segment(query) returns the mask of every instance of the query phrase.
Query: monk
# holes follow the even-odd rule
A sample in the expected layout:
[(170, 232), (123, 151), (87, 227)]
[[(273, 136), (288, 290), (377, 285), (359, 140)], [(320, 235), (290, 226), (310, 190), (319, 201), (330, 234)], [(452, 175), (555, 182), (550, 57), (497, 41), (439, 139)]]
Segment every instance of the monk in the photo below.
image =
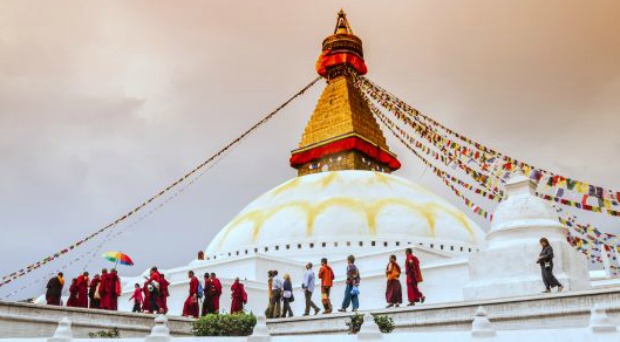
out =
[(219, 313), (220, 303), (220, 297), (222, 293), (222, 286), (220, 280), (217, 278), (215, 273), (211, 273), (210, 277), (212, 285), (211, 289), (212, 293), (213, 305), (213, 311), (214, 315)]
[(399, 278), (401, 274), (401, 269), (396, 260), (396, 255), (391, 255), (388, 265), (386, 267), (386, 275), (387, 279), (386, 294), (386, 300), (388, 304), (387, 308), (395, 307), (399, 307), (402, 302), (402, 289)]
[(199, 317), (199, 311), (198, 294), (197, 296), (199, 281), (195, 276), (193, 271), (188, 271), (188, 278), (190, 279), (189, 286), (189, 295), (184, 304), (183, 312), (183, 316), (196, 318)]
[(167, 314), (168, 312), (167, 299), (170, 295), (169, 291), (169, 287), (170, 283), (165, 279), (165, 275), (164, 274), (160, 274), (160, 291), (159, 300), (158, 304), (160, 313)]
[(107, 299), (105, 286), (108, 281), (109, 276), (108, 272), (106, 268), (103, 268), (101, 274), (99, 287), (98, 285), (98, 295), (100, 299), (99, 306), (99, 308), (105, 310), (109, 310), (109, 300)]
[(64, 282), (63, 273), (59, 272), (56, 276), (50, 279), (47, 284), (46, 299), (48, 305), (53, 305), (60, 306), (61, 304), (62, 288), (63, 290)]
[(213, 305), (212, 292), (211, 290), (212, 284), (209, 273), (205, 273), (204, 276), (204, 281), (203, 292), (204, 294), (203, 299), (202, 316), (206, 316), (208, 314), (212, 314), (213, 312)]
[(77, 285), (77, 278), (73, 278), (69, 289), (69, 298), (68, 298), (66, 306), (69, 307), (76, 307), (77, 305), (78, 288)]
[(243, 312), (243, 308), (246, 303), (247, 305), (247, 293), (245, 292), (244, 285), (240, 282), (238, 276), (234, 281), (233, 285), (231, 287), (231, 296), (232, 300), (231, 307), (231, 314), (239, 313)]
[(76, 304), (77, 307), (88, 308), (88, 294), (89, 276), (89, 272), (85, 272), (77, 278), (77, 284), (78, 292)]
[(101, 301), (100, 305), (102, 309), (116, 311), (118, 307), (117, 305), (118, 301), (118, 297), (120, 293), (120, 282), (117, 273), (116, 269), (112, 269), (110, 273), (102, 274), (101, 286), (102, 290), (101, 297)]
[(321, 280), (321, 297), (324, 308), (323, 314), (330, 314), (333, 310), (333, 306), (330, 299), (330, 291), (333, 285), (333, 281), (335, 277), (332, 268), (328, 264), (327, 258), (322, 258), (318, 276)]
[(413, 306), (417, 302), (424, 303), (425, 297), (418, 288), (418, 284), (423, 281), (420, 265), (419, 259), (413, 254), (411, 248), (406, 248), (406, 265), (407, 287), (409, 306)]
[(92, 308), (97, 309), (99, 308), (100, 298), (98, 292), (98, 287), (100, 284), (100, 278), (98, 274), (95, 274), (89, 285), (89, 294), (90, 302), (89, 307)]
[(156, 266), (153, 266), (150, 271), (150, 275), (147, 279), (147, 284), (148, 282), (147, 288), (149, 292), (149, 304), (150, 312), (155, 313), (159, 313), (160, 294), (161, 279), (160, 274)]
[(150, 302), (150, 292), (148, 286), (148, 279), (146, 279), (143, 285), (142, 290), (144, 295), (144, 299), (142, 303), (142, 311), (147, 314), (151, 313)]

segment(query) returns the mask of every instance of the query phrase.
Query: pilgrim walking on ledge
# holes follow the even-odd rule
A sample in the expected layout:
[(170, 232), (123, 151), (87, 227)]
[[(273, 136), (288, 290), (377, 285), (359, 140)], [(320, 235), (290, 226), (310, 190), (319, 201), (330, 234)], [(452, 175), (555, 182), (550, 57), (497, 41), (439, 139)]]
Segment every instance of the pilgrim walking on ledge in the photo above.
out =
[(542, 247), (537, 263), (540, 264), (543, 281), (546, 289), (542, 293), (547, 293), (551, 292), (551, 288), (558, 287), (558, 292), (561, 292), (563, 290), (563, 286), (559, 282), (553, 274), (553, 250), (549, 243), (547, 239), (543, 237), (539, 242)]
[(408, 296), (409, 306), (413, 306), (417, 302), (424, 303), (425, 297), (419, 289), (418, 284), (423, 281), (422, 273), (421, 272), (419, 259), (413, 254), (411, 248), (406, 248), (406, 263), (407, 289)]

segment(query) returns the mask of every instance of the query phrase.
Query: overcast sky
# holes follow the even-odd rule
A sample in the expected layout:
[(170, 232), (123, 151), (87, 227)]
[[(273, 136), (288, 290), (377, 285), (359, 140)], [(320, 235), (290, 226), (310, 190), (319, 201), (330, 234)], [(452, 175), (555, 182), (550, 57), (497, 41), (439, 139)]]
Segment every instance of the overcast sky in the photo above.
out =
[[(619, 190), (620, 186), (620, 16), (620, 1), (517, 0), (405, 1), (50, 1), (0, 0), (0, 192), (0, 275), (8, 273), (54, 252), (107, 224), (212, 154), (315, 77), (314, 65), (323, 38), (332, 32), (337, 11), (344, 6), (354, 31), (363, 39), (370, 78), (450, 127), (515, 157), (556, 172)], [(162, 210), (134, 226), (102, 247), (102, 251), (121, 250), (132, 256), (137, 267), (120, 269), (123, 274), (136, 274), (154, 263), (163, 268), (187, 264), (248, 201), (297, 174), (288, 165), (289, 153), (296, 145), (325, 83), (319, 84), (232, 152), (226, 158)], [(405, 166), (397, 174), (429, 187), (468, 213), (466, 208), (390, 136), (388, 141)], [(42, 284), (28, 285), (94, 247), (90, 243), (13, 286), (0, 288), (0, 298), (23, 285), (30, 286), (18, 298), (42, 291)], [(619, 220), (597, 220), (602, 228), (618, 231)], [(89, 259), (81, 258), (67, 273), (80, 271)], [(96, 255), (89, 269), (98, 269), (106, 264)], [(475, 219), (486, 230), (489, 224)]]

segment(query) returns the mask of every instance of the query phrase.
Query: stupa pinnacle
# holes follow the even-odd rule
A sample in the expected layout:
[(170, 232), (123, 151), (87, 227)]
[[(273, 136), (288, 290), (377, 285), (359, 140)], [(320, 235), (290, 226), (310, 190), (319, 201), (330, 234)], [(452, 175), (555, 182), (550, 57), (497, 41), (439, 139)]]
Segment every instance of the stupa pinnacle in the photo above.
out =
[(339, 13), (333, 34), (324, 39), (321, 53), (316, 66), (317, 72), (327, 80), (327, 84), (305, 129), (298, 149), (293, 151), (290, 161), (291, 165), (298, 170), (298, 176), (325, 171), (360, 170), (390, 172), (400, 168), (400, 163), (387, 145), (385, 137), (358, 89), (354, 85), (348, 70), (352, 69), (359, 74), (366, 74), (367, 70), (363, 57), (362, 40), (354, 34), (343, 10)]

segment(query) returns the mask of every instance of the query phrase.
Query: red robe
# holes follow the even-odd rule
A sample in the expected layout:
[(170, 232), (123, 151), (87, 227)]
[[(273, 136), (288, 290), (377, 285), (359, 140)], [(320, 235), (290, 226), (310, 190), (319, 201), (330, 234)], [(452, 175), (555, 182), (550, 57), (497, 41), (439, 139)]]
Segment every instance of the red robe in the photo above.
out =
[(168, 311), (167, 302), (167, 297), (169, 296), (169, 292), (168, 288), (170, 283), (165, 279), (164, 278), (160, 278), (160, 288), (158, 302), (159, 309), (162, 310), (165, 315)]
[(199, 307), (197, 295), (199, 281), (195, 276), (191, 278), (189, 285), (189, 295), (184, 304), (183, 312), (183, 316), (195, 317), (199, 317)]
[(150, 292), (148, 289), (148, 279), (144, 284), (142, 290), (144, 294), (144, 300), (142, 304), (142, 308), (143, 312), (150, 312)]
[(57, 276), (51, 279), (50, 279), (47, 285), (46, 298), (48, 305), (55, 305), (60, 306), (61, 304), (62, 289), (64, 285), (64, 280), (61, 276)]
[(408, 254), (406, 258), (407, 289), (408, 299), (410, 303), (419, 302), (425, 297), (418, 289), (418, 283), (423, 281), (422, 275), (420, 267), (419, 259), (412, 254)]
[(231, 314), (237, 313), (239, 312), (243, 312), (243, 307), (247, 302), (247, 294), (244, 289), (244, 285), (237, 281), (235, 281), (232, 286), (231, 289), (232, 302), (231, 305)]
[(219, 314), (220, 301), (220, 297), (222, 293), (222, 286), (220, 281), (216, 278), (211, 278), (212, 283), (211, 290), (212, 288), (212, 292), (213, 310), (215, 314)]
[(102, 288), (100, 307), (103, 309), (116, 311), (117, 309), (118, 297), (120, 285), (118, 276), (114, 273), (106, 273), (101, 276), (101, 290)]
[(89, 292), (90, 302), (89, 307), (92, 308), (99, 308), (100, 299), (96, 299), (95, 296), (95, 292), (97, 291), (97, 287), (100, 283), (100, 279), (98, 278), (94, 278), (90, 283), (89, 288)]
[(79, 275), (77, 279), (77, 283), (76, 285), (78, 289), (78, 293), (76, 305), (77, 307), (88, 308), (88, 291), (89, 279), (83, 275)]
[(72, 282), (69, 289), (69, 298), (68, 298), (66, 306), (69, 307), (75, 307), (77, 306), (77, 302), (78, 288), (76, 282)]

